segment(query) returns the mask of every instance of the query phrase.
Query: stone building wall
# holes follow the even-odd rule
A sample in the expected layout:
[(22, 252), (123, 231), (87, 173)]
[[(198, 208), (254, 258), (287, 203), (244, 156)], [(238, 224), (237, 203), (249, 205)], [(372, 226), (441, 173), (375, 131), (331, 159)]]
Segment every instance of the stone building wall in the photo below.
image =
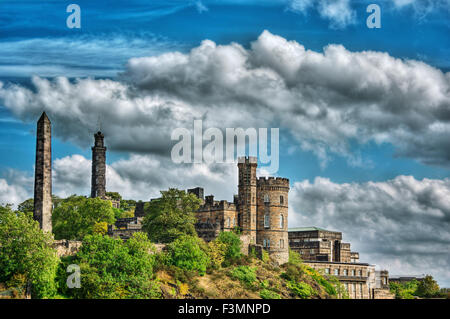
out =
[(60, 257), (72, 256), (79, 252), (80, 248), (81, 248), (82, 242), (80, 241), (68, 240), (62, 239), (64, 240), (55, 240), (53, 246), (53, 248), (57, 250), (57, 255)]
[(289, 180), (285, 178), (276, 178), (271, 177), (267, 178), (259, 178), (257, 181), (257, 237), (256, 243), (264, 247), (274, 259), (278, 260), (281, 264), (287, 262), (289, 257), (288, 248), (289, 250), (288, 233), (288, 202)]
[(329, 275), (335, 276), (344, 286), (348, 293), (350, 298), (355, 299), (372, 299), (371, 294), (375, 284), (370, 280), (374, 272), (374, 268), (371, 265), (362, 263), (348, 263), (326, 262), (320, 262), (304, 261), (305, 264), (317, 270), (318, 270), (326, 276)]

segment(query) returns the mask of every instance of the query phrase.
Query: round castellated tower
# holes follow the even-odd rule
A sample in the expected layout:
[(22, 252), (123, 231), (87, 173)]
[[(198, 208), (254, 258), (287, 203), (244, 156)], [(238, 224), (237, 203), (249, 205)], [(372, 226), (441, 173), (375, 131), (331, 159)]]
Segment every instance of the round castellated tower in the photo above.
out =
[(289, 179), (285, 178), (278, 178), (270, 177), (268, 178), (258, 178), (257, 181), (257, 244), (261, 245), (268, 251), (271, 256), (281, 264), (288, 262), (289, 256), (288, 231), (288, 193), (290, 188), (289, 183)]

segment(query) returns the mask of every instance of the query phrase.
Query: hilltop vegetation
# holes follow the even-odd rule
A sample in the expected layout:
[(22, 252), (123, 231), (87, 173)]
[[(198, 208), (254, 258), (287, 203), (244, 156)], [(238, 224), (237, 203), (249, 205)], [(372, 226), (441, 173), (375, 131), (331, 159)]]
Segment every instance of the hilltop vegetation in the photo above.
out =
[[(198, 207), (199, 203), (195, 196), (176, 190), (162, 191), (162, 197), (149, 206), (145, 222), (145, 232), (135, 233), (127, 242), (106, 236), (99, 224), (113, 222), (115, 217), (109, 202), (75, 196), (57, 202), (53, 222), (58, 239), (65, 236), (82, 240), (81, 250), (74, 256), (59, 258), (52, 247), (53, 239), (39, 229), (39, 224), (33, 220), (30, 210), (32, 203), (26, 202), (20, 208), (27, 212), (14, 211), (8, 206), (0, 206), (0, 289), (12, 292), (9, 296), (22, 297), (27, 286), (33, 287), (33, 297), (40, 298), (236, 298), (263, 298), (268, 299), (291, 298), (349, 298), (340, 284), (334, 277), (325, 277), (315, 270), (303, 264), (298, 254), (290, 252), (289, 263), (279, 266), (271, 260), (264, 250), (260, 256), (253, 250), (247, 256), (241, 253), (241, 242), (238, 235), (233, 232), (223, 232), (213, 241), (206, 243), (195, 233), (193, 213)], [(80, 288), (68, 288), (68, 265), (77, 265), (80, 270)], [(151, 240), (166, 243), (166, 249), (157, 252)]]

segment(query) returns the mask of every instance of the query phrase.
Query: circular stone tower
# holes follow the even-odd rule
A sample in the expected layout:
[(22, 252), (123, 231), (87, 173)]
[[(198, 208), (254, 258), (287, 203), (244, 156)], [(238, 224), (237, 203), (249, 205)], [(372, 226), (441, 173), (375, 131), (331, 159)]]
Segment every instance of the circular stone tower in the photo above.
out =
[(289, 256), (288, 231), (288, 205), (289, 179), (285, 178), (278, 178), (271, 177), (267, 178), (257, 178), (257, 243), (263, 246), (265, 250), (269, 252), (269, 255), (281, 264), (288, 262)]

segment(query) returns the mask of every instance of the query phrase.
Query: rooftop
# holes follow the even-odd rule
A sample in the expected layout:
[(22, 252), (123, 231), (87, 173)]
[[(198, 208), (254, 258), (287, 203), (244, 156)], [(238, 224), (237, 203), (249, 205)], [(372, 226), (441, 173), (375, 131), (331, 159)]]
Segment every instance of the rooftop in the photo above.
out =
[(290, 228), (289, 227), (288, 232), (302, 232), (317, 231), (321, 231), (334, 232), (332, 231), (317, 227), (298, 227), (296, 228)]

